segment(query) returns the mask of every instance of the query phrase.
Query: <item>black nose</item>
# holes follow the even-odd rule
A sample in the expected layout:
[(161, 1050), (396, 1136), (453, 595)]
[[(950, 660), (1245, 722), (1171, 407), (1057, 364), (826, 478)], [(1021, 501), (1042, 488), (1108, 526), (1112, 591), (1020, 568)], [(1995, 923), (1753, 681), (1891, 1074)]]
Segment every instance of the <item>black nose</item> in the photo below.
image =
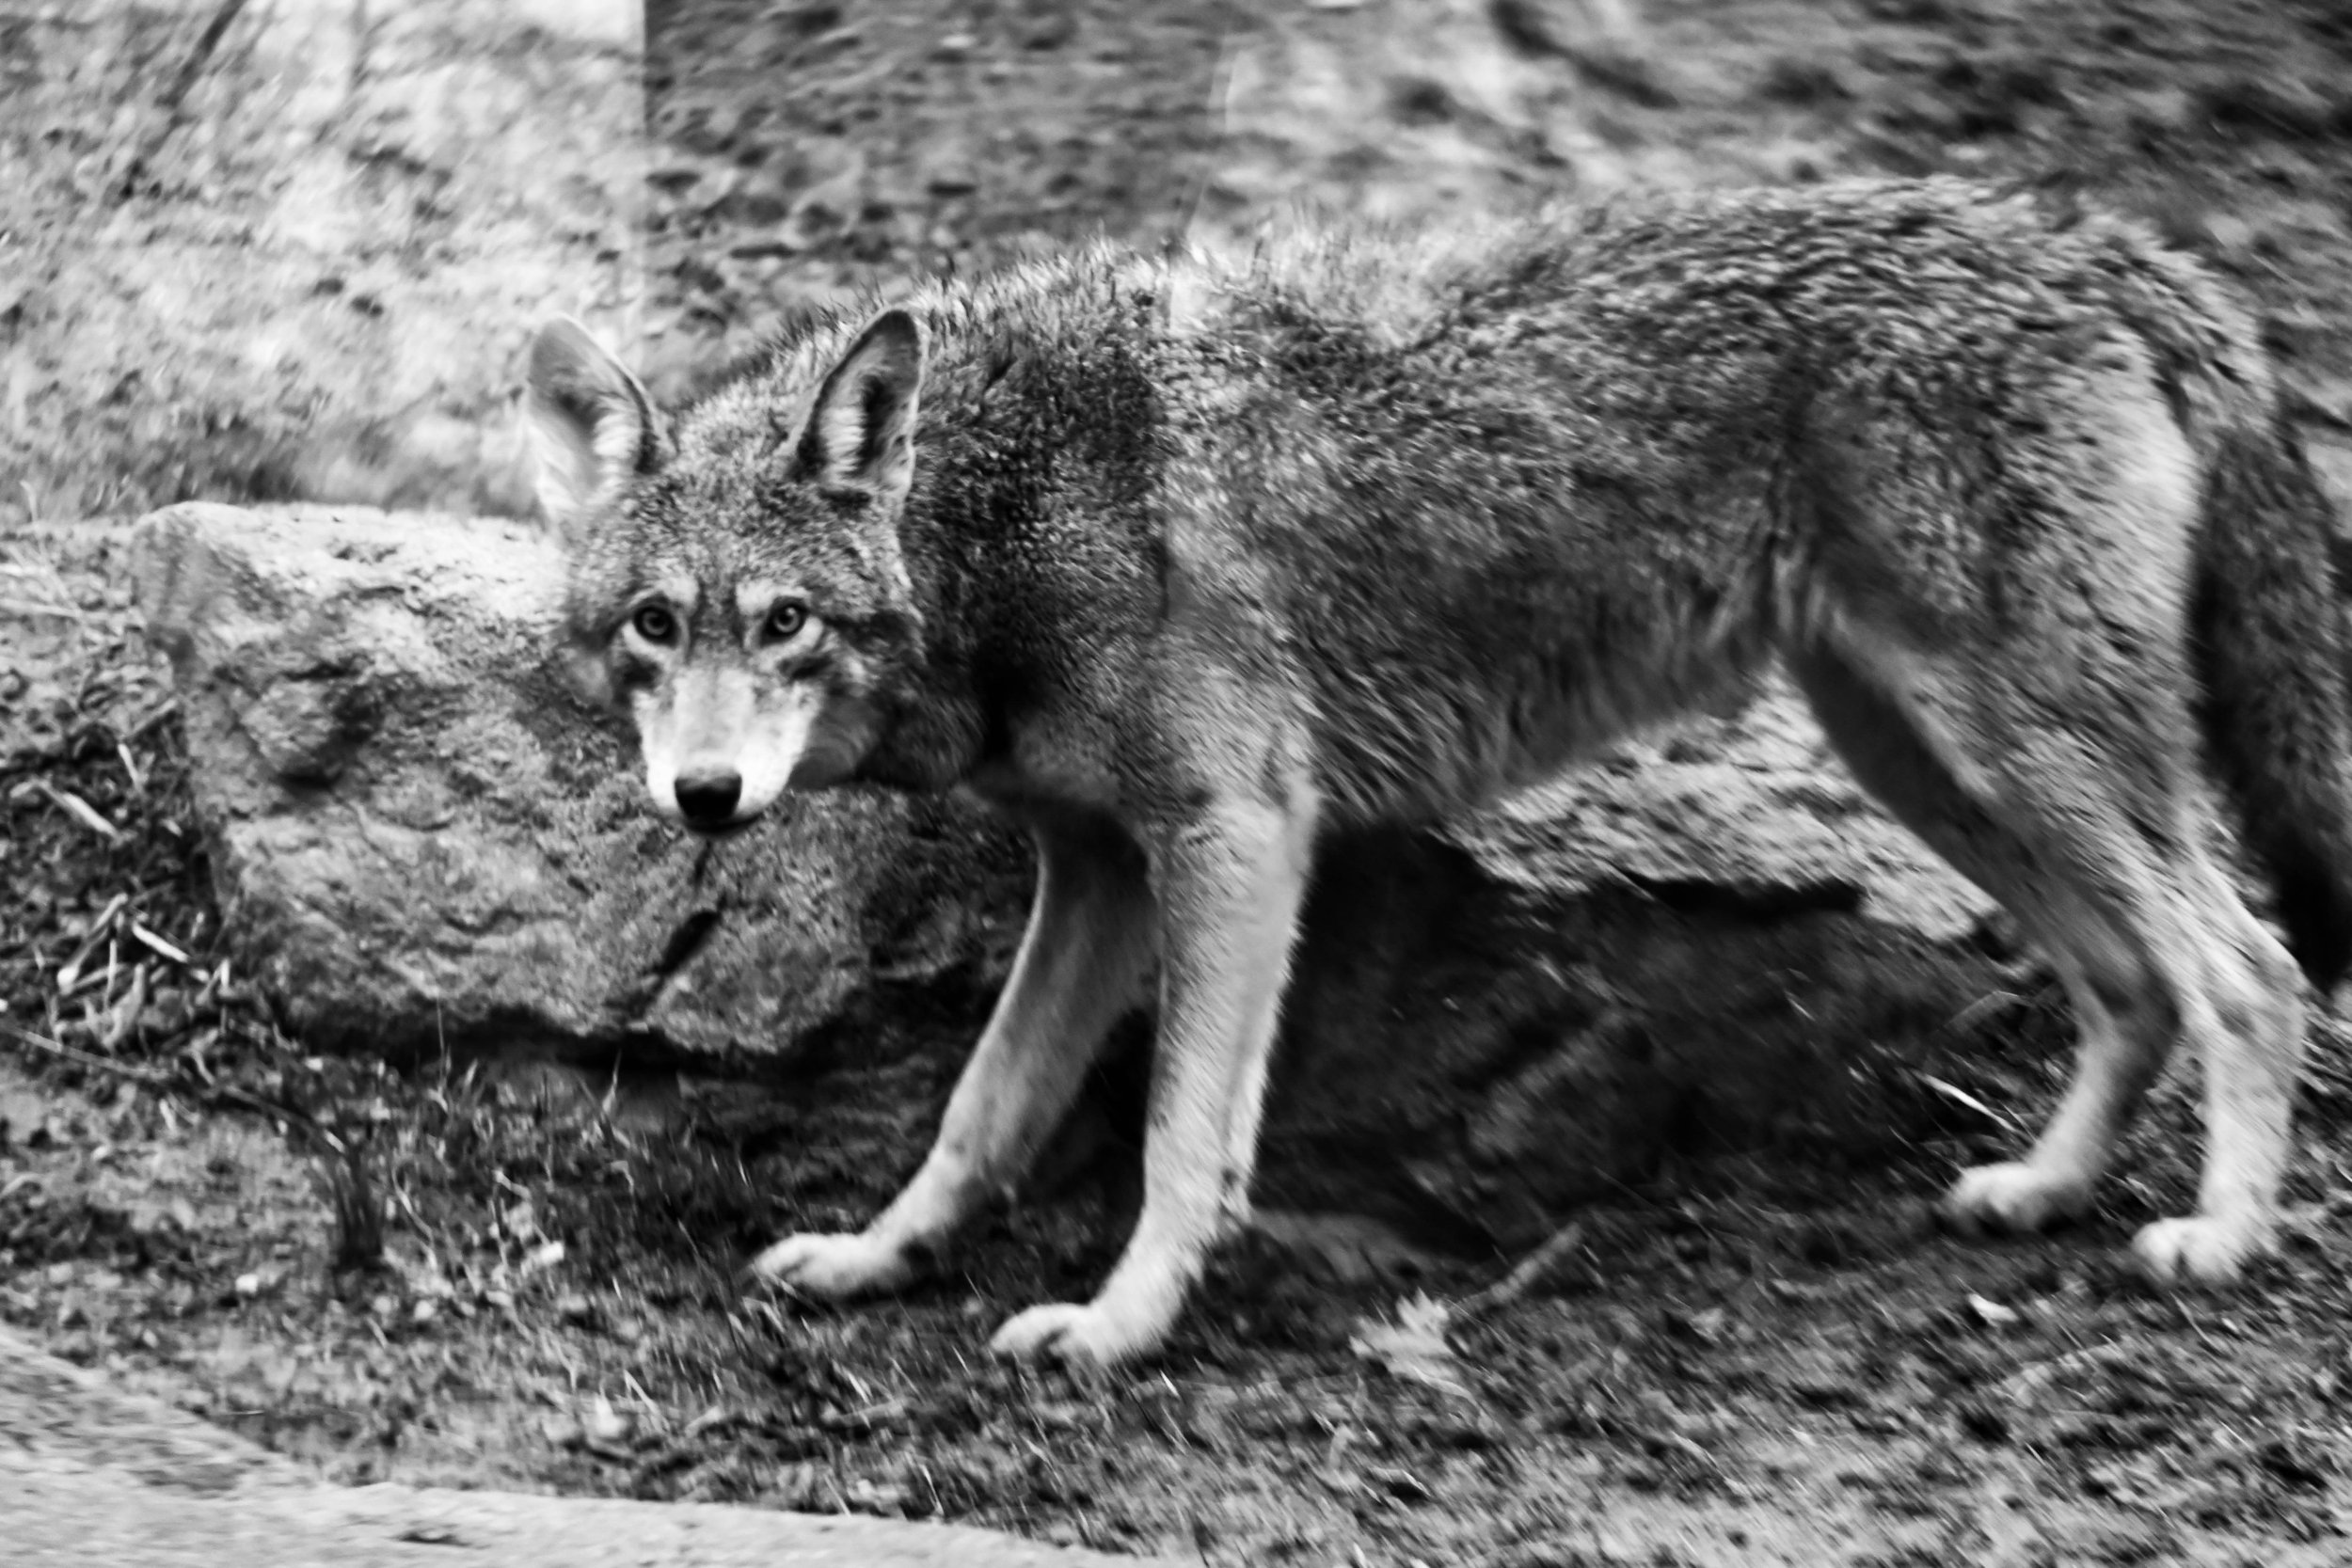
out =
[(679, 775), (674, 785), (676, 801), (689, 825), (697, 828), (715, 828), (725, 825), (732, 816), (741, 793), (741, 778), (734, 770), (715, 770)]

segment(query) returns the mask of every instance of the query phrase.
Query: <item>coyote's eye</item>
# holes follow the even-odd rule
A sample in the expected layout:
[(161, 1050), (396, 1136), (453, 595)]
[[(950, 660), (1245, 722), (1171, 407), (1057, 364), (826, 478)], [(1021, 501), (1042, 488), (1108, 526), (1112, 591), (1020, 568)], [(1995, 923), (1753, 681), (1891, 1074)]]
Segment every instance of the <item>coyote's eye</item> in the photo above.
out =
[(767, 619), (765, 628), (768, 637), (776, 641), (786, 641), (797, 636), (806, 624), (808, 617), (804, 605), (789, 600), (783, 600), (775, 603)]
[(640, 608), (633, 615), (631, 625), (638, 635), (650, 643), (668, 644), (677, 635), (677, 622), (672, 611), (660, 604), (648, 604)]

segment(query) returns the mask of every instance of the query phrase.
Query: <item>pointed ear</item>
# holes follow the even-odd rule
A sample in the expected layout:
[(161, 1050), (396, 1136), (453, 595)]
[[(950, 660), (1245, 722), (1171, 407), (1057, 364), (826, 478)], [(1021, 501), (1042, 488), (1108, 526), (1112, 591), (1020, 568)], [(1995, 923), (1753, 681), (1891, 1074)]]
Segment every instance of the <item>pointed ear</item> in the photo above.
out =
[(912, 482), (914, 432), (925, 359), (924, 331), (914, 318), (902, 309), (884, 313), (867, 327), (821, 384), (800, 438), (796, 458), (804, 472), (822, 483), (868, 489), (892, 507), (903, 499)]
[(650, 467), (659, 453), (659, 430), (651, 403), (637, 379), (577, 321), (566, 316), (547, 324), (533, 341), (529, 360), (526, 422), (536, 466), (536, 495), (547, 522), (566, 538), (593, 501), (621, 482)]

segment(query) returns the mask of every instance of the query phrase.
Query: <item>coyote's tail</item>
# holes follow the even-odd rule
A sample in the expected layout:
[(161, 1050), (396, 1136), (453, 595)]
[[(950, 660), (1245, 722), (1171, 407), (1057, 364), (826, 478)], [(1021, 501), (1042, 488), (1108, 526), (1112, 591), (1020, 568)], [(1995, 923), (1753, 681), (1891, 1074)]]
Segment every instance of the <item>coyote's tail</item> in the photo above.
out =
[(2248, 846), (2271, 874), (2290, 951), (2314, 985), (2325, 993), (2352, 967), (2352, 709), (2348, 709), (2345, 614), (2332, 570), (2332, 512), (2293, 432), (2276, 416), (2268, 428), (2234, 423), (2217, 431), (2206, 467), (2192, 627), (2204, 693), (2204, 723), (2217, 771), (2241, 806)]

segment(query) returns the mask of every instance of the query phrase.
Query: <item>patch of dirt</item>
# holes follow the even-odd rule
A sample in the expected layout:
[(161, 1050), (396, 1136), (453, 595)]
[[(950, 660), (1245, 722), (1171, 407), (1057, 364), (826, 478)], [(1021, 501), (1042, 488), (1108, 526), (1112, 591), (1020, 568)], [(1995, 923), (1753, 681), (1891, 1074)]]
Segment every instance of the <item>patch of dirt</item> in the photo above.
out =
[[(745, 1291), (738, 1271), (777, 1231), (861, 1222), (921, 1156), (954, 1052), (901, 1052), (792, 1091), (384, 1069), (309, 1055), (223, 971), (168, 705), (125, 606), (117, 527), (87, 524), (0, 539), (0, 879), (16, 892), (0, 918), (0, 1315), (67, 1354), (351, 1479), (387, 1479), (939, 1516), (1218, 1563), (2341, 1562), (2351, 1492), (2352, 1081), (2331, 1020), (2312, 1062), (2290, 1244), (2239, 1291), (2169, 1297), (2140, 1291), (2114, 1264), (2134, 1226), (2187, 1202), (2196, 1118), (2185, 1089), (2164, 1094), (2092, 1222), (2047, 1241), (1973, 1245), (1938, 1235), (1920, 1213), (1956, 1165), (2015, 1148), (2059, 1081), (2038, 993), (1963, 1081), (1883, 1097), (1916, 1112), (1878, 1138), (1679, 1155), (1638, 1189), (1590, 1208), (1532, 1284), (1481, 1299), (1514, 1261), (1391, 1257), (1412, 1275), (1334, 1282), (1252, 1244), (1221, 1260), (1167, 1355), (1098, 1389), (987, 1361), (987, 1332), (1020, 1306), (1089, 1291), (1116, 1252), (1120, 1183), (1092, 1179), (980, 1227), (936, 1281), (904, 1299), (836, 1313)], [(1649, 180), (1808, 179), (1852, 168), (2021, 175), (2129, 206), (2226, 272), (2257, 301), (2328, 471), (2352, 476), (2352, 30), (2332, 0), (1709, 0), (1121, 6), (1111, 0), (687, 1), (652, 8), (651, 366), (675, 390), (791, 310), (920, 266), (977, 267), (1101, 227), (1126, 240), (1226, 239), (1292, 198), (1375, 213), (1480, 205)], [(77, 473), (87, 496), (249, 498), (235, 441), (191, 438), (181, 485), (110, 436)], [(977, 1027), (978, 998), (903, 1027), (953, 1042)], [(0, 283), (0, 343), (19, 328)]]

